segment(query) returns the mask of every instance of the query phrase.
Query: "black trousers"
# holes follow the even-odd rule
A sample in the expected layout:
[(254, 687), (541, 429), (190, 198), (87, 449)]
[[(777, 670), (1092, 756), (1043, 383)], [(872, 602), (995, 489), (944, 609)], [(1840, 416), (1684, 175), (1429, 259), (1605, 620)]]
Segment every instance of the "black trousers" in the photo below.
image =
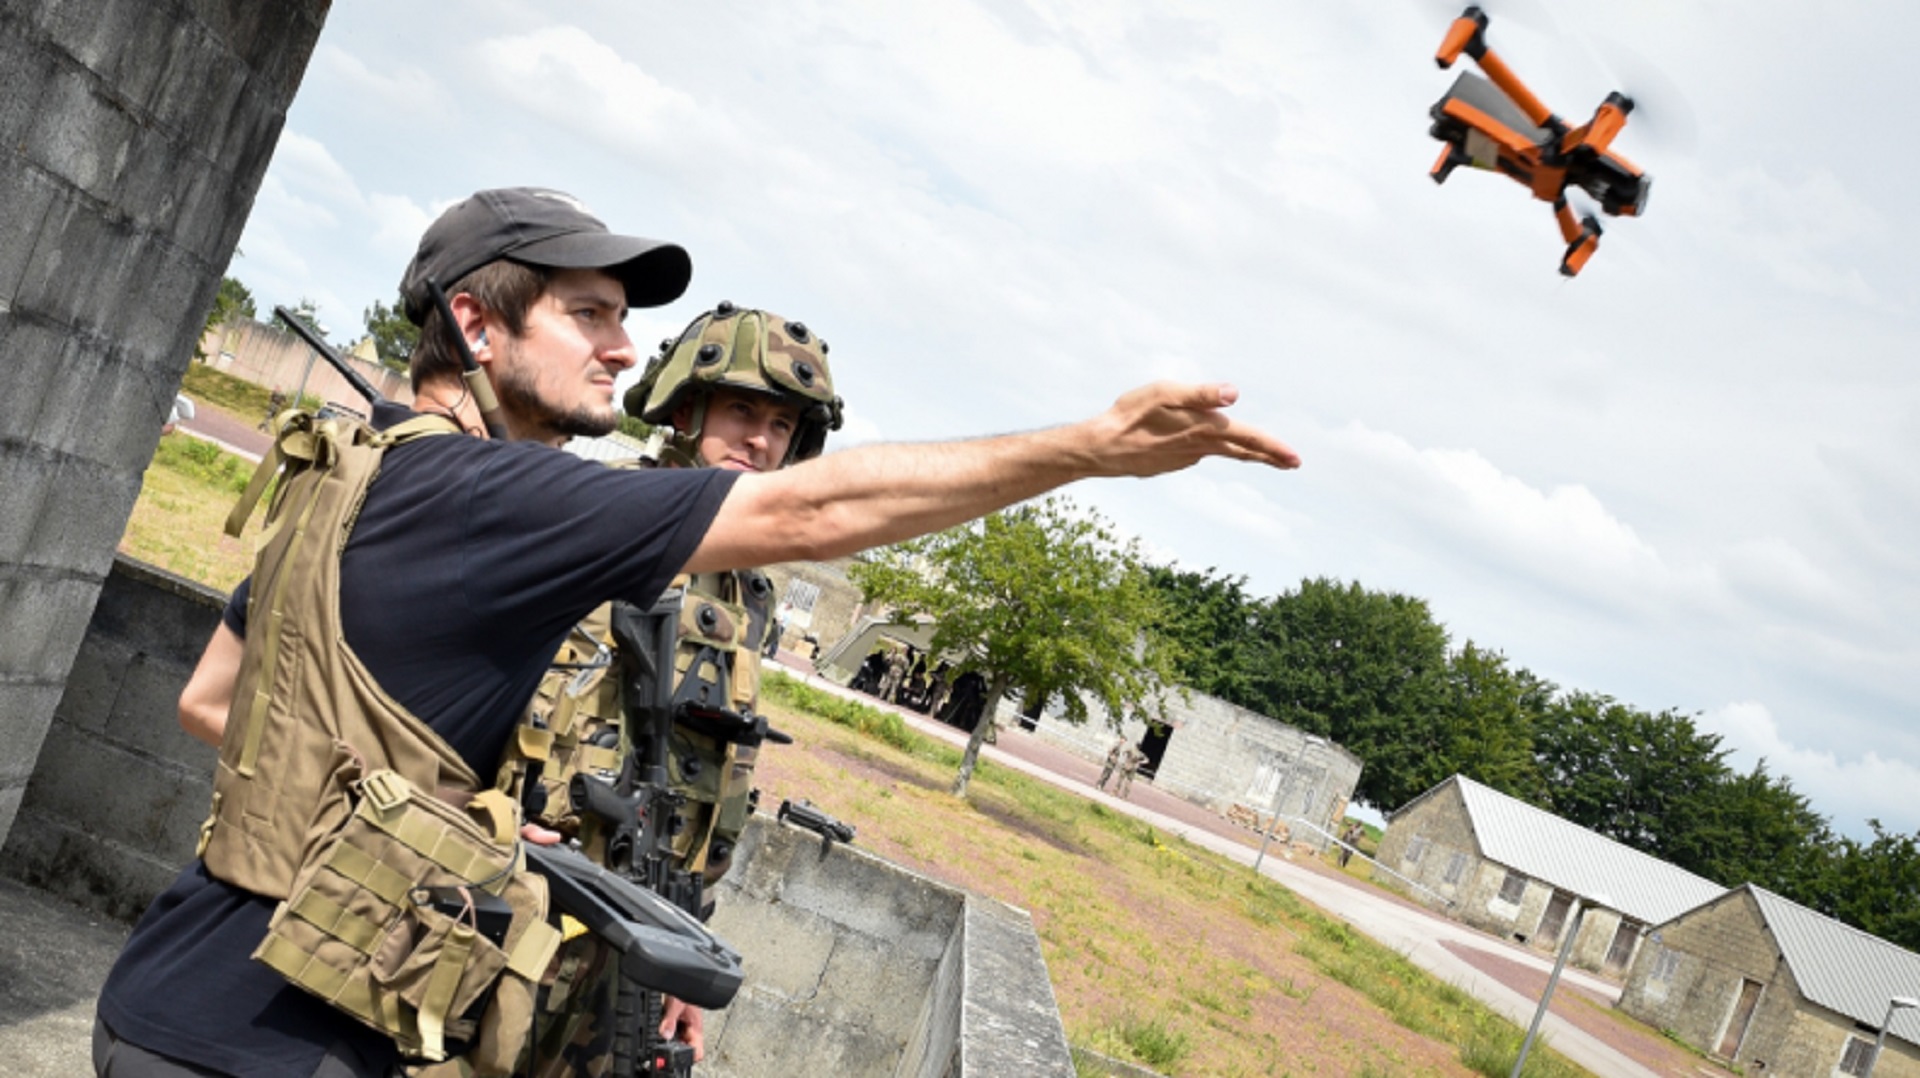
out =
[[(92, 1040), (92, 1058), (97, 1078), (225, 1078), (225, 1073), (172, 1059), (118, 1038), (97, 1015)], [(336, 1042), (312, 1073), (312, 1078), (387, 1078), (389, 1072), (377, 1073), (369, 1069), (360, 1054), (344, 1043)]]

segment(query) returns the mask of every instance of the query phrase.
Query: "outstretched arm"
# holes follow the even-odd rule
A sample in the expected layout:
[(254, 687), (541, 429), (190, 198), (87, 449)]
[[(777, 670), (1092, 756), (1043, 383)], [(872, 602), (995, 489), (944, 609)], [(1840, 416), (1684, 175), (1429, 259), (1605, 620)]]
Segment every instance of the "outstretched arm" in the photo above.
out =
[(740, 477), (686, 568), (698, 572), (802, 560), (821, 560), (942, 530), (1084, 478), (1155, 475), (1183, 469), (1211, 455), (1289, 469), (1300, 465), (1298, 454), (1273, 436), (1228, 418), (1223, 411), (1238, 398), (1232, 385), (1156, 383), (1127, 393), (1104, 413), (1079, 423), (1034, 432), (948, 443), (870, 446), (835, 454), (774, 473)]

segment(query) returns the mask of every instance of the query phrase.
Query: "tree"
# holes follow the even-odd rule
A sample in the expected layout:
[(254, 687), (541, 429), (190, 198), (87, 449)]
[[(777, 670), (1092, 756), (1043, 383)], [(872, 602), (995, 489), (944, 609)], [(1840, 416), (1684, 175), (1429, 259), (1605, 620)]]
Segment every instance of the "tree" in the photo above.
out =
[(382, 364), (395, 371), (407, 372), (411, 354), (419, 341), (419, 329), (404, 315), (404, 300), (396, 295), (396, 304), (389, 306), (377, 300), (362, 313), (366, 330), (373, 340)]
[[(232, 276), (224, 276), (206, 317), (201, 341), (213, 327), (245, 319), (253, 319), (256, 314), (255, 302), (250, 292), (242, 282)], [(203, 350), (200, 342), (196, 342), (194, 358), (204, 360), (208, 358)]]
[(1437, 701), (1443, 748), (1428, 773), (1439, 772), (1432, 780), (1437, 783), (1453, 773), (1464, 774), (1489, 787), (1526, 801), (1544, 801), (1546, 792), (1533, 754), (1534, 725), (1550, 706), (1556, 687), (1523, 668), (1510, 668), (1505, 656), (1467, 642), (1461, 650), (1449, 657)]
[(966, 746), (952, 792), (964, 796), (998, 704), (1014, 686), (1040, 699), (1061, 699), (1068, 721), (1086, 722), (1088, 697), (1099, 702), (1114, 722), (1137, 713), (1163, 719), (1162, 691), (1174, 681), (1174, 648), (1160, 633), (1165, 611), (1140, 559), (1137, 541), (1120, 544), (1103, 518), (1059, 496), (999, 512), (948, 531), (880, 550), (853, 566), (850, 574), (867, 601), (889, 604), (902, 616), (928, 616), (935, 626), (930, 648), (937, 654), (962, 654), (961, 670), (978, 670), (989, 684), (983, 716)]
[(1718, 735), (1699, 733), (1690, 718), (1671, 711), (1653, 714), (1620, 703), (1605, 695), (1575, 691), (1558, 701), (1535, 730), (1535, 751), (1555, 814), (1667, 862), (1704, 875), (1708, 867), (1715, 802), (1729, 773)]
[(1164, 632), (1178, 647), (1178, 674), (1182, 685), (1257, 712), (1263, 703), (1256, 690), (1256, 677), (1272, 658), (1272, 644), (1255, 632), (1260, 601), (1245, 593), (1246, 577), (1215, 576), (1212, 567), (1200, 573), (1155, 565), (1149, 569), (1149, 579), (1168, 609)]
[(1875, 839), (1865, 844), (1843, 837), (1833, 860), (1832, 878), (1827, 882), (1825, 901), (1806, 903), (1837, 919), (1907, 949), (1920, 949), (1920, 834), (1910, 836), (1886, 831), (1877, 819), (1869, 821)]
[(1355, 797), (1384, 808), (1398, 807), (1452, 772), (1435, 767), (1445, 759), (1445, 728), (1438, 706), (1446, 667), (1448, 639), (1445, 629), (1434, 620), (1424, 600), (1322, 578), (1303, 581), (1297, 590), (1273, 598), (1256, 611), (1254, 631), (1272, 643), (1274, 656), (1254, 678), (1253, 688), (1261, 704), (1253, 709), (1309, 732), (1327, 735), (1366, 761)]

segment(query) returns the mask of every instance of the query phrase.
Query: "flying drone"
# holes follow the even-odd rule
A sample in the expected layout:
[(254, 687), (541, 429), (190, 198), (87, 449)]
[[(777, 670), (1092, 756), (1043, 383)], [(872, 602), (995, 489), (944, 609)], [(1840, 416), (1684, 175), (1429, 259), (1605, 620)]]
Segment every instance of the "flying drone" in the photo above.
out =
[(1595, 252), (1603, 229), (1592, 214), (1577, 219), (1566, 198), (1568, 187), (1580, 187), (1609, 216), (1640, 216), (1645, 210), (1652, 178), (1610, 148), (1634, 108), (1633, 100), (1617, 91), (1609, 94), (1587, 123), (1572, 129), (1530, 91), (1485, 42), (1488, 16), (1479, 7), (1468, 7), (1450, 26), (1434, 58), (1441, 69), (1450, 68), (1463, 52), (1473, 59), (1485, 77), (1464, 70), (1432, 110), (1431, 136), (1447, 144), (1429, 175), (1440, 184), (1461, 164), (1501, 173), (1528, 187), (1536, 198), (1550, 202), (1567, 247), (1559, 271), (1568, 278), (1578, 274)]

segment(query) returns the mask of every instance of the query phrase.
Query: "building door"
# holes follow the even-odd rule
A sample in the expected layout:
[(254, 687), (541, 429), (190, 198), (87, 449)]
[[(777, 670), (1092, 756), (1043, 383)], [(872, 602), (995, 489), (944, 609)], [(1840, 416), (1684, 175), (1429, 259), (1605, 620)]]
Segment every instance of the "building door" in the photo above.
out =
[(1148, 722), (1146, 734), (1137, 745), (1147, 759), (1138, 772), (1139, 777), (1146, 780), (1151, 780), (1156, 777), (1170, 740), (1173, 729), (1172, 725)]
[(1612, 973), (1620, 973), (1625, 970), (1632, 956), (1639, 929), (1631, 923), (1623, 920), (1619, 925), (1612, 943), (1604, 960), (1605, 969)]
[(1551, 950), (1557, 946), (1572, 904), (1572, 896), (1565, 892), (1556, 891), (1552, 896), (1544, 912), (1538, 929), (1532, 942), (1534, 946), (1544, 950)]
[(1721, 1058), (1729, 1060), (1734, 1059), (1756, 1008), (1762, 985), (1750, 980), (1743, 980), (1734, 1008), (1729, 1018), (1726, 1029), (1715, 1052)]

